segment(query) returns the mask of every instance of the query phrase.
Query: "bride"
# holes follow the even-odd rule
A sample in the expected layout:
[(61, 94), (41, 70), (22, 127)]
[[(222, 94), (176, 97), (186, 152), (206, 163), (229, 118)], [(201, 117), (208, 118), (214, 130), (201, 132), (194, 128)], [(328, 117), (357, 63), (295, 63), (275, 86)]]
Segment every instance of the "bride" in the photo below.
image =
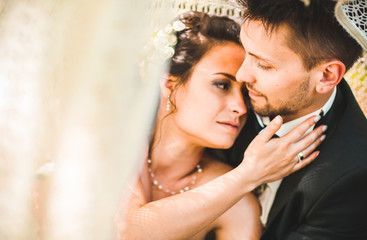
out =
[[(206, 148), (230, 148), (245, 123), (248, 111), (246, 87), (234, 78), (244, 59), (246, 54), (239, 41), (240, 27), (233, 21), (224, 17), (212, 16), (197, 12), (189, 12), (179, 16), (172, 24), (172, 32), (177, 38), (177, 43), (174, 47), (174, 55), (170, 58), (168, 74), (161, 80), (161, 98), (154, 131), (145, 163), (129, 201), (125, 208), (118, 213), (118, 239), (203, 239), (212, 237), (216, 239), (260, 239), (262, 228), (260, 217), (261, 211), (257, 199), (251, 192), (259, 185), (279, 179), (307, 165), (317, 157), (318, 153), (315, 149), (320, 143), (322, 133), (321, 126), (302, 138), (307, 129), (317, 121), (318, 117), (309, 118), (286, 136), (274, 139), (272, 137), (282, 124), (282, 118), (278, 116), (255, 138), (246, 151), (242, 163), (235, 169), (217, 160), (207, 152)], [(303, 162), (299, 162), (296, 154), (302, 151), (306, 157)]]

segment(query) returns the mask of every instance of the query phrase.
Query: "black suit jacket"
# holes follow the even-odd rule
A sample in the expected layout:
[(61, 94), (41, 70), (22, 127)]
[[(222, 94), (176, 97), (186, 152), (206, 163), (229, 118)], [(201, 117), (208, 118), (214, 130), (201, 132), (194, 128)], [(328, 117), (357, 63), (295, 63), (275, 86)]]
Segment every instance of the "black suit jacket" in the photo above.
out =
[[(318, 123), (329, 125), (324, 142), (319, 147), (320, 153), (315, 161), (303, 169), (284, 178), (279, 188), (269, 214), (268, 221), (261, 239), (266, 240), (274, 239), (283, 240), (319, 239), (342, 240), (350, 240), (354, 239), (367, 240), (367, 121), (347, 83), (343, 80), (338, 86), (337, 96), (330, 110)], [(251, 114), (244, 128), (232, 148), (219, 154), (228, 163), (235, 167), (242, 161), (244, 151), (256, 134), (257, 122), (255, 116)]]

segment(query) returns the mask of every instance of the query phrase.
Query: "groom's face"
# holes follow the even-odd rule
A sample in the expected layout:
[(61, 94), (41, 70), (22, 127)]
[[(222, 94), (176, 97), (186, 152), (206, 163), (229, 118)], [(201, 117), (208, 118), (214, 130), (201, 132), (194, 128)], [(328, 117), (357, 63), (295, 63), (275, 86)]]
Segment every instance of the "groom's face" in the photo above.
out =
[(262, 24), (257, 21), (248, 21), (243, 24), (240, 37), (243, 45), (246, 51), (246, 57), (236, 76), (237, 80), (245, 83), (249, 91), (249, 95), (251, 99), (251, 104), (255, 112), (263, 116), (275, 116), (280, 114), (286, 122), (304, 115), (314, 108), (315, 102), (314, 98), (315, 90), (315, 80), (319, 77), (317, 72), (312, 70), (308, 71), (304, 68), (301, 57), (291, 50), (287, 45), (288, 28), (282, 25), (270, 34), (268, 34)]

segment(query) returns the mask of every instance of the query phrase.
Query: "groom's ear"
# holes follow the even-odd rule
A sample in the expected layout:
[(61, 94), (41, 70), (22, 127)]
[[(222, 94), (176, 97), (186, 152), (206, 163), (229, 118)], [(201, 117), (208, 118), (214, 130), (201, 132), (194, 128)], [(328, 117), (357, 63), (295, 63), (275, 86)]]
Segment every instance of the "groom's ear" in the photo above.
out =
[(345, 66), (341, 61), (337, 60), (332, 60), (327, 62), (320, 65), (319, 68), (321, 72), (322, 70), (322, 78), (320, 78), (316, 85), (316, 91), (321, 94), (327, 93), (331, 91), (341, 81), (346, 70)]

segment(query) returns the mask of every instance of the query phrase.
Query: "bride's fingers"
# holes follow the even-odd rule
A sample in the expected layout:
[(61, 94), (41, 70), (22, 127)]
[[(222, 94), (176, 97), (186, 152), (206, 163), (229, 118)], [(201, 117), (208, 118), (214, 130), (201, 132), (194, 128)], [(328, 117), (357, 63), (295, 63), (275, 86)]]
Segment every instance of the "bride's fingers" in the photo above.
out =
[[(298, 149), (297, 152), (296, 157), (296, 161), (300, 161), (298, 159), (298, 155), (300, 152), (301, 154), (306, 157), (303, 159), (294, 166), (293, 171), (293, 172), (298, 170), (304, 167), (313, 161), (318, 156), (319, 152), (319, 151), (312, 152), (321, 144), (321, 142), (327, 137), (324, 135), (320, 135), (325, 132), (327, 128), (327, 126), (323, 125), (321, 126), (320, 126), (312, 132), (310, 133), (303, 139), (299, 142), (305, 141), (307, 143), (311, 143), (310, 145), (302, 150), (303, 149)], [(306, 143), (302, 143), (300, 144), (304, 144)]]
[[(307, 165), (315, 159), (319, 152), (320, 151), (315, 151), (315, 150), (321, 143), (325, 138), (325, 135), (322, 135), (322, 136), (318, 138), (310, 145), (306, 148), (300, 151), (299, 151), (295, 154), (294, 155), (294, 161), (296, 162), (295, 166), (297, 166), (297, 170)], [(301, 154), (303, 159), (299, 159), (299, 154)]]
[(320, 120), (320, 116), (318, 115), (316, 116), (314, 116), (310, 117), (304, 121), (294, 129), (287, 134), (286, 133), (286, 138), (287, 138), (291, 141), (295, 141), (302, 137), (306, 132), (307, 130), (313, 126), (316, 122)]
[(326, 136), (322, 134), (326, 131), (327, 127), (326, 125), (322, 125), (315, 129), (311, 132), (298, 141), (299, 142), (294, 143), (293, 150), (296, 154), (297, 153), (301, 151), (308, 150), (307, 152), (310, 153), (315, 150), (318, 145), (323, 141), (325, 137)]
[(256, 138), (259, 139), (260, 139), (265, 142), (269, 141), (280, 128), (283, 122), (283, 120), (281, 116), (279, 115), (273, 119), (266, 127), (262, 132), (260, 132)]
[[(293, 168), (292, 173), (301, 169), (302, 168), (306, 166), (314, 160), (315, 160), (317, 156), (318, 156), (320, 152), (319, 151), (315, 151), (300, 162), (297, 163)], [(296, 157), (298, 158), (297, 155)]]
[[(320, 136), (319, 138), (306, 148), (304, 150), (300, 151), (305, 157), (311, 154), (321, 143), (325, 138), (325, 135)], [(297, 155), (299, 153), (298, 151)]]

